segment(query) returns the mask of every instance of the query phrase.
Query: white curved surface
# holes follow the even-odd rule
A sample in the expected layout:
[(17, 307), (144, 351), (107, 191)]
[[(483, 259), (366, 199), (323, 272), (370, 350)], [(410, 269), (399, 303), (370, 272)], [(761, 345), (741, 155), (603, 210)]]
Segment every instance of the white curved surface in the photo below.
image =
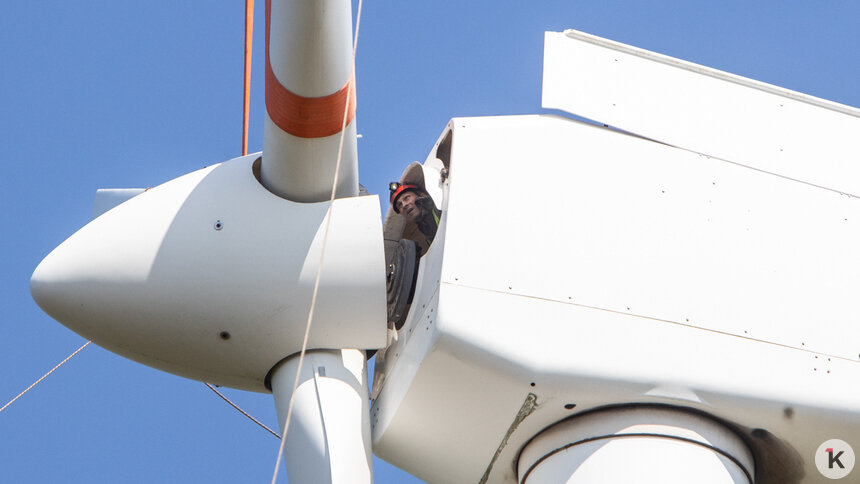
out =
[[(309, 203), (329, 200), (335, 172), (341, 133), (319, 138), (304, 138), (292, 135), (280, 129), (266, 113), (264, 121), (263, 163), (261, 176), (265, 186), (281, 197), (298, 202)], [(336, 192), (337, 198), (349, 197), (358, 195), (358, 175), (356, 135), (356, 122), (354, 118), (345, 128), (341, 161)]]
[[(372, 482), (372, 469), (367, 370), (364, 352), (357, 350), (314, 350), (307, 353), (304, 359), (293, 404), (293, 411), (284, 446), (284, 457), (290, 482), (306, 484), (367, 484)], [(272, 375), (272, 385), (280, 429), (283, 433), (299, 361), (298, 355), (294, 355), (277, 366)]]
[(299, 204), (282, 199), (263, 189), (252, 173), (252, 162), (259, 154), (239, 158), (194, 172), (142, 193), (91, 222), (50, 253), (35, 270), (30, 284), (34, 299), (47, 313), (76, 332), (110, 350), (150, 366), (195, 379), (248, 390), (266, 391), (263, 381), (268, 371), (283, 358), (300, 350), (324, 237), (326, 214), (333, 216), (308, 348), (379, 348), (386, 344), (386, 304), (382, 240), (378, 197), (337, 199), (329, 212), (329, 203)]
[(319, 97), (326, 96), (342, 88), (350, 78), (352, 71), (352, 21), (351, 2), (347, 0), (301, 0), (295, 1), (271, 0), (269, 56), (273, 72), (283, 86), (295, 94), (306, 97)]
[[(346, 86), (353, 74), (352, 39), (352, 6), (350, 0), (333, 0), (295, 1), (273, 0), (270, 5), (269, 41), (267, 54), (276, 81), (293, 94), (306, 98), (321, 98), (337, 92)], [(297, 202), (317, 202), (329, 199), (341, 140), (340, 123), (336, 133), (328, 136), (307, 138), (287, 133), (273, 122), (268, 113), (269, 96), (264, 122), (263, 161), (261, 177), (265, 186), (278, 195)], [(337, 198), (358, 196), (358, 181), (356, 123), (354, 117), (343, 131), (343, 146), (337, 184)], [(343, 107), (331, 115), (340, 120)], [(305, 112), (292, 113), (297, 117), (310, 116)], [(354, 83), (349, 98), (356, 99)]]
[(599, 482), (605, 484), (639, 483), (670, 484), (700, 483), (705, 484), (752, 484), (747, 476), (755, 476), (753, 456), (738, 436), (715, 422), (702, 416), (656, 407), (641, 407), (599, 411), (559, 423), (539, 434), (523, 449), (518, 462), (519, 482), (524, 484), (557, 483), (582, 484)]

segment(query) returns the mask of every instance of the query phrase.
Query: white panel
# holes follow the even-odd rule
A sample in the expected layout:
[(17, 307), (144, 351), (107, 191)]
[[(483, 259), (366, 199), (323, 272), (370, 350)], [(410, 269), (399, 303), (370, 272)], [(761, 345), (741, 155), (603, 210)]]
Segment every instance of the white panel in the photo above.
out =
[(665, 143), (860, 197), (860, 110), (582, 33), (569, 30), (564, 33), (547, 32), (545, 36), (543, 107), (562, 110)]
[(860, 321), (853, 303), (860, 292), (860, 200), (810, 185), (600, 127), (554, 116), (453, 119), (454, 143), (440, 235), (423, 261), (418, 294), (391, 361), (385, 361), (386, 382), (373, 407), (375, 453), (430, 482), (476, 482), (482, 477), (528, 393), (537, 395), (537, 409), (516, 428), (492, 465), (488, 482), (516, 482), (515, 462), (520, 448), (540, 430), (569, 416), (609, 404), (658, 403), (697, 409), (734, 423), (775, 482), (798, 482), (800, 475), (817, 476), (812, 457), (819, 444), (835, 435), (860, 447), (860, 388), (853, 384), (860, 376)]
[[(442, 281), (562, 301), (700, 327), (853, 359), (860, 354), (860, 319), (853, 303), (860, 290), (860, 200), (751, 169), (581, 123), (550, 117), (533, 117), (529, 123), (513, 123), (514, 118), (487, 118), (469, 124), (468, 134), (457, 141), (457, 158), (470, 161), (452, 169), (447, 229)], [(492, 196), (475, 187), (494, 187)]]
[(144, 188), (135, 188), (131, 189), (98, 189), (94, 198), (93, 215), (93, 219), (97, 218), (104, 213), (126, 201), (144, 192)]
[[(860, 364), (841, 359), (825, 362), (824, 356), (696, 328), (558, 302), (443, 283), (438, 310), (430, 328), (435, 334), (413, 338), (401, 359), (416, 372), (403, 381), (396, 367), (371, 413), (378, 422), (374, 429), (374, 453), (429, 482), (478, 482), (529, 391), (537, 394), (538, 409), (516, 429), (494, 466), (490, 482), (517, 482), (511, 467), (523, 445), (548, 426), (567, 417), (607, 404), (660, 403), (698, 409), (739, 424), (738, 430), (750, 439), (754, 428), (767, 429), (766, 439), (752, 439), (752, 447), (764, 445), (770, 455), (789, 459), (788, 476), (806, 461), (807, 472), (816, 472), (811, 458), (820, 443), (838, 434), (856, 448), (860, 443), (857, 405), (860, 389), (850, 383), (860, 377)], [(701, 403), (652, 395), (650, 389), (667, 382), (695, 391)], [(386, 397), (389, 392), (405, 394), (403, 400), (395, 403)], [(415, 349), (421, 356), (420, 366), (415, 369)], [(436, 339), (429, 348), (422, 346), (428, 337)], [(787, 418), (785, 408), (791, 408), (792, 416)], [(573, 410), (564, 407), (569, 403), (577, 405)], [(772, 482), (795, 482), (777, 478)]]

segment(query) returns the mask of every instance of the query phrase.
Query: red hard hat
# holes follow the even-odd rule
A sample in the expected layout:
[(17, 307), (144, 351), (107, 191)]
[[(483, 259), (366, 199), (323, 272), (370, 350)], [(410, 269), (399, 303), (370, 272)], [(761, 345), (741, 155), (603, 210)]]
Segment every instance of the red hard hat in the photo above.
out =
[(398, 197), (404, 192), (408, 190), (420, 191), (420, 189), (417, 185), (411, 184), (399, 184), (395, 189), (391, 190), (390, 203), (395, 212), (399, 214), (399, 210), (395, 203)]

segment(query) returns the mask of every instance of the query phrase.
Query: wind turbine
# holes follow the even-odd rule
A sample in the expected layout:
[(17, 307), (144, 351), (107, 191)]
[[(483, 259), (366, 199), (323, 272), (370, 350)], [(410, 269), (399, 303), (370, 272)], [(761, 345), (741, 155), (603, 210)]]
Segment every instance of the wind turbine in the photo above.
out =
[[(685, 398), (680, 398), (685, 396), (688, 397), (690, 396), (684, 391), (679, 392), (673, 391), (667, 391), (663, 394), (657, 393), (651, 395), (653, 398), (658, 399), (662, 398), (666, 399), (685, 400)], [(459, 159), (463, 160), (467, 158), (457, 158), (464, 155), (461, 153), (468, 153), (468, 151), (463, 151), (464, 149), (468, 149), (468, 145), (461, 145), (467, 148), (461, 148), (459, 152), (448, 160), (451, 165), (452, 173), (453, 174), (455, 170), (459, 169), (455, 166), (455, 161)], [(221, 219), (216, 219), (209, 228), (213, 230), (218, 231), (224, 233), (223, 230), (226, 230), (229, 226), (227, 221), (222, 221), (221, 229), (218, 229), (217, 222)], [(422, 265), (422, 269), (426, 275), (427, 273), (427, 269), (428, 265), (431, 261), (431, 259), (425, 259), (425, 261)], [(444, 283), (449, 289), (455, 286), (460, 286), (465, 284), (455, 284), (449, 281), (445, 281)], [(433, 159), (428, 161), (431, 161), (431, 166), (427, 168), (433, 168), (432, 162), (437, 159), (436, 154), (440, 153), (435, 148), (432, 153), (433, 155)], [(540, 396), (539, 392), (535, 389), (535, 396), (536, 394), (535, 400), (531, 403), (535, 404), (540, 403)], [(452, 123), (452, 133), (455, 129), (463, 129), (466, 125), (458, 126)], [(442, 145), (447, 137), (447, 133), (443, 133), (443, 135), (440, 139), (439, 144)], [(442, 250), (438, 248), (437, 253), (437, 257), (436, 261), (441, 263), (441, 254), (438, 253)], [(572, 407), (574, 408), (583, 409), (583, 404), (578, 402), (577, 407)], [(452, 217), (455, 212), (450, 206), (446, 205), (446, 208), (449, 208), (451, 213)], [(434, 333), (439, 337), (443, 336), (445, 333)], [(529, 296), (527, 293), (526, 295), (520, 294), (513, 294), (516, 296)], [(513, 286), (508, 286), (508, 290), (514, 291)], [(421, 293), (421, 289), (416, 288), (416, 292), (419, 294)], [(517, 273), (519, 275), (523, 274), (524, 270)], [(230, 333), (230, 339), (233, 339), (233, 335), (234, 334)], [(613, 136), (621, 136), (616, 133), (614, 133)], [(218, 334), (220, 338), (223, 333), (220, 332)], [(527, 403), (528, 399), (527, 398), (522, 401)], [(390, 379), (387, 385), (391, 385), (391, 381)], [(449, 247), (446, 241), (445, 248)], [(456, 174), (451, 176), (462, 176), (458, 174)], [(455, 178), (452, 178), (452, 183), (454, 183)], [(534, 382), (536, 387), (539, 382)], [(444, 166), (444, 160), (440, 160)], [(404, 342), (404, 349), (406, 346), (406, 342)], [(433, 247), (440, 247), (438, 244)], [(428, 327), (428, 334), (431, 334)], [(520, 241), (525, 245), (525, 241)], [(419, 341), (417, 340), (413, 340), (410, 338), (411, 341)], [(467, 173), (465, 170), (461, 173)], [(477, 123), (475, 126), (480, 127)], [(455, 279), (459, 279), (458, 277), (454, 277)], [(642, 315), (637, 315), (635, 316), (639, 317)], [(425, 366), (425, 368), (429, 368), (429, 366)], [(686, 400), (693, 401), (688, 398)], [(503, 293), (504, 288), (501, 288)], [(264, 153), (266, 153), (265, 148), (264, 149)], [(441, 307), (439, 310), (441, 314)], [(595, 135), (598, 136), (604, 136), (602, 135)], [(424, 279), (418, 278), (423, 281)], [(570, 404), (569, 402), (564, 405)], [(466, 137), (462, 139), (467, 139), (467, 137)], [(618, 139), (617, 137), (612, 139)], [(214, 172), (216, 170), (210, 170)], [(425, 169), (425, 175), (427, 172)], [(156, 193), (153, 190), (152, 193)], [(144, 200), (142, 198), (138, 200)], [(432, 254), (428, 254), (428, 258), (429, 256)], [(458, 280), (453, 282), (459, 282)], [(570, 410), (573, 408), (571, 408), (566, 410)], [(543, 123), (545, 120), (540, 122)], [(466, 166), (465, 164), (461, 166)], [(441, 169), (439, 171), (441, 174)], [(430, 341), (432, 342), (432, 337)], [(408, 368), (407, 366), (403, 368)], [(442, 197), (443, 199), (446, 197)], [(486, 269), (486, 265), (484, 268)], [(552, 124), (552, 122), (549, 123)], [(265, 155), (264, 158), (265, 160)], [(456, 165), (459, 166), (461, 165)], [(543, 193), (545, 192), (540, 192)], [(452, 247), (454, 246), (449, 246)], [(440, 293), (441, 295), (441, 290)], [(570, 297), (572, 296), (567, 296)], [(549, 407), (544, 407), (547, 408)], [(397, 414), (392, 414), (395, 415)], [(438, 165), (437, 166), (438, 169)]]

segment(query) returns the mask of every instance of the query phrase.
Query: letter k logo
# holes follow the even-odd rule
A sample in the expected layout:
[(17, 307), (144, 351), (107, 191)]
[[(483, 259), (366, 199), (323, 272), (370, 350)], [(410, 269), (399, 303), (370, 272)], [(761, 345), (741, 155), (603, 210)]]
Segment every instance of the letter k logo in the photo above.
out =
[[(854, 468), (855, 462), (855, 453), (851, 446), (845, 441), (838, 439), (829, 439), (818, 446), (814, 456), (814, 462), (817, 469), (823, 476), (829, 479), (841, 479), (849, 475)], [(856, 479), (851, 482), (857, 482)]]
[(840, 460), (840, 458), (844, 453), (844, 451), (840, 451), (834, 456), (833, 448), (827, 448), (826, 451), (828, 454), (828, 468), (832, 469), (834, 467), (834, 463), (844, 470), (845, 467)]

